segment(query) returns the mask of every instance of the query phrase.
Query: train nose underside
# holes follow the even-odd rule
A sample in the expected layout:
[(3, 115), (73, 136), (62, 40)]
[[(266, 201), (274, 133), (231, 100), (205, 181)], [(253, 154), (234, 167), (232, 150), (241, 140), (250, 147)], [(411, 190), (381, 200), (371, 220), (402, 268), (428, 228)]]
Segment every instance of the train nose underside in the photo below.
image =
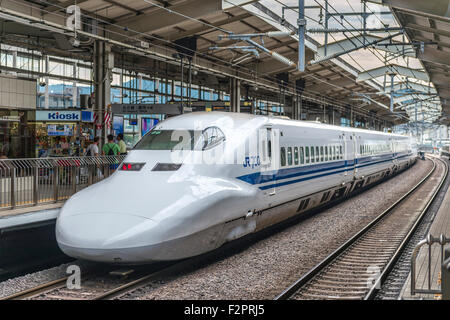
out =
[(160, 246), (156, 245), (149, 245), (150, 237), (149, 233), (157, 224), (150, 219), (143, 217), (125, 213), (89, 212), (84, 213), (59, 217), (57, 222), (56, 235), (59, 247), (66, 254), (72, 257), (87, 260), (112, 263), (128, 263), (157, 260), (160, 255)]
[[(79, 259), (118, 264), (139, 264), (182, 259), (209, 251), (220, 245), (223, 225), (211, 220), (215, 217), (210, 213), (229, 193), (224, 194), (223, 188), (233, 189), (229, 182), (224, 181), (213, 183), (203, 181), (199, 189), (200, 182), (159, 183), (155, 177), (139, 180), (136, 175), (132, 180), (124, 175), (118, 174), (79, 192), (66, 202), (61, 211), (56, 224), (56, 237), (60, 249), (69, 256)], [(151, 186), (144, 186), (144, 181), (152, 180)]]

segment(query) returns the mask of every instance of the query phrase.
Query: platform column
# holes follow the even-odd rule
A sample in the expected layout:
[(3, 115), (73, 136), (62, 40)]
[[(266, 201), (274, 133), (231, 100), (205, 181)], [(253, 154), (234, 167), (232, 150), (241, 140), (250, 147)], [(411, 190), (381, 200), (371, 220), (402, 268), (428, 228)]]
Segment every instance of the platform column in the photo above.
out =
[(111, 45), (101, 41), (96, 41), (94, 47), (94, 74), (95, 96), (95, 102), (94, 111), (97, 112), (102, 125), (101, 136), (102, 139), (100, 148), (106, 140), (108, 129), (104, 122), (104, 115), (106, 107), (111, 103), (111, 92), (112, 72), (114, 65), (114, 56), (111, 50)]
[(240, 100), (241, 96), (240, 91), (240, 80), (238, 79), (232, 78), (230, 81), (231, 88), (230, 93), (230, 106), (231, 112), (240, 112)]

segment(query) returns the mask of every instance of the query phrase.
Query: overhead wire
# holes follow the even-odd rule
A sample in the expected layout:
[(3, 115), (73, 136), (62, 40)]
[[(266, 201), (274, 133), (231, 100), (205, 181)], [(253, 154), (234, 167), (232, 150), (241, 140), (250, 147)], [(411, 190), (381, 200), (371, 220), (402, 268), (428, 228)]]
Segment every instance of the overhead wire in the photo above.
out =
[[(134, 30), (126, 29), (127, 31), (135, 33), (143, 36), (153, 38), (157, 40), (169, 43), (169, 44), (184, 48), (185, 49), (190, 49), (185, 47), (175, 44), (171, 41), (152, 36), (146, 33), (139, 32)], [(219, 30), (223, 32), (231, 32), (224, 29), (215, 26), (198, 19), (193, 18), (182, 14), (179, 14), (188, 19), (194, 20), (215, 29)], [(125, 27), (110, 22), (96, 17), (95, 19), (104, 23), (124, 30)], [(110, 30), (102, 29), (111, 33), (114, 33), (120, 36), (135, 40), (139, 39), (135, 38)], [(45, 1), (41, 1), (49, 4), (50, 5), (59, 7), (61, 9), (65, 9), (65, 7), (52, 3)], [(41, 11), (48, 12), (46, 13), (57, 15), (61, 17), (66, 17), (56, 13), (41, 9)], [(201, 53), (200, 55), (202, 55), (208, 58), (212, 58), (218, 60), (220, 59), (213, 56), (209, 56)], [(151, 4), (155, 5), (163, 9), (168, 10), (165, 8), (152, 2)], [(245, 69), (250, 71), (252, 76), (255, 71), (250, 69), (246, 68)], [(271, 75), (265, 74), (258, 74), (258, 76), (264, 76), (266, 77)], [(333, 85), (332, 83), (319, 79), (321, 81)], [(176, 11), (169, 9), (171, 13), (175, 13)], [(290, 88), (296, 90), (293, 86), (289, 85)], [(338, 87), (341, 89), (349, 90), (343, 87)], [(89, 25), (89, 24), (82, 21), (83, 24)], [(223, 59), (219, 61), (223, 64)], [(164, 49), (166, 47), (158, 46)], [(242, 69), (242, 65), (238, 68)], [(149, 4), (151, 2), (145, 1)], [(263, 18), (268, 19), (267, 16)], [(228, 2), (230, 1), (224, 0)]]

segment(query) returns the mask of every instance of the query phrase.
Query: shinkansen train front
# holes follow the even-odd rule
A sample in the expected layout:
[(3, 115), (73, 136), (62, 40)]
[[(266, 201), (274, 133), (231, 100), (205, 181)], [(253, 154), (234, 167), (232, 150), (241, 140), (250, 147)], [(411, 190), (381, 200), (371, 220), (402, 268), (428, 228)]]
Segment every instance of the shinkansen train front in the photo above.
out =
[(179, 259), (200, 254), (218, 247), (224, 242), (223, 225), (227, 221), (239, 218), (255, 198), (257, 191), (252, 186), (234, 178), (243, 173), (235, 171), (243, 166), (236, 165), (235, 150), (245, 144), (248, 136), (262, 123), (264, 118), (215, 112), (205, 112), (182, 115), (162, 121), (141, 139), (129, 153), (118, 169), (108, 178), (84, 189), (72, 196), (64, 205), (57, 219), (56, 236), (59, 247), (68, 255), (80, 259), (122, 264), (132, 264)]

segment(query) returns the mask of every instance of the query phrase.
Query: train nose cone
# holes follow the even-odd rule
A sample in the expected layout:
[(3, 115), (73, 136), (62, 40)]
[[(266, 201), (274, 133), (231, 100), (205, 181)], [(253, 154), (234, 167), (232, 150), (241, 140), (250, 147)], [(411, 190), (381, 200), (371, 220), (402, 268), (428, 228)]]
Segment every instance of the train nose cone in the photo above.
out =
[(117, 213), (113, 213), (95, 212), (96, 213), (85, 213), (65, 216), (63, 215), (58, 218), (56, 226), (56, 239), (61, 250), (68, 255), (77, 258), (108, 262), (119, 262), (128, 258), (126, 256), (127, 248), (134, 248), (143, 246), (150, 241), (148, 231), (152, 229), (156, 224), (153, 220), (137, 215)]

